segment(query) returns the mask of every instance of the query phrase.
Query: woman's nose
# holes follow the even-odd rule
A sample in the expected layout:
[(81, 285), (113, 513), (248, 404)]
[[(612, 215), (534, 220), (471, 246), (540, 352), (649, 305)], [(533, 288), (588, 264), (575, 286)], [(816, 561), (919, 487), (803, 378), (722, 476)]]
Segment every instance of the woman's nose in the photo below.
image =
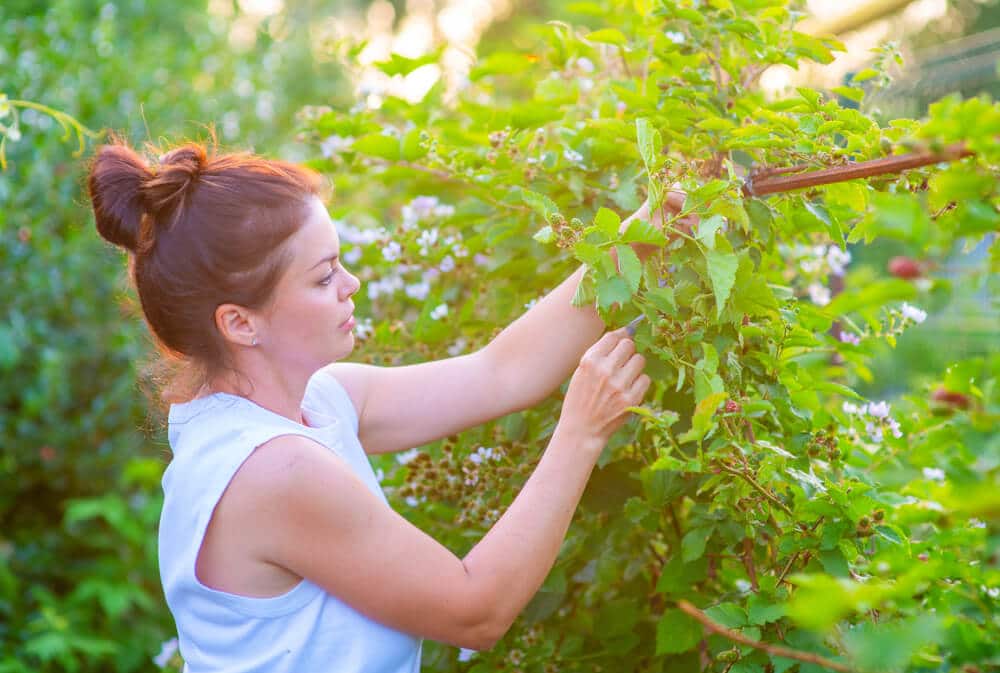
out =
[(344, 300), (350, 297), (360, 289), (361, 283), (358, 277), (348, 271), (349, 281), (345, 286), (347, 291), (344, 295)]

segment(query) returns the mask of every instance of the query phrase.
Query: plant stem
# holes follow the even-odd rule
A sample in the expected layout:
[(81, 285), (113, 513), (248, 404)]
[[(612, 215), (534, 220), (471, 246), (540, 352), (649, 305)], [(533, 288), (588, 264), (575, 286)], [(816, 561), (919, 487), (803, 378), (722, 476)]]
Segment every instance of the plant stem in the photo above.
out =
[(753, 640), (715, 622), (701, 611), (685, 600), (680, 600), (677, 607), (701, 623), (705, 628), (734, 642), (767, 652), (772, 655), (818, 665), (840, 673), (853, 673), (853, 669), (843, 664), (831, 660), (816, 654)]
[[(761, 196), (850, 180), (900, 172), (945, 161), (951, 161), (974, 155), (963, 143), (955, 143), (938, 152), (926, 150), (861, 162), (852, 162), (844, 166), (840, 166), (783, 177), (768, 177), (766, 176), (805, 170), (803, 166), (795, 166), (782, 169), (766, 168), (751, 175), (744, 181), (743, 192), (745, 196)], [(756, 180), (763, 174), (765, 179)]]
[(786, 505), (771, 492), (755, 480), (750, 474), (723, 464), (719, 468), (730, 474), (741, 477), (754, 488), (767, 498), (773, 504), (778, 507), (789, 516), (794, 518), (794, 514), (790, 508)]

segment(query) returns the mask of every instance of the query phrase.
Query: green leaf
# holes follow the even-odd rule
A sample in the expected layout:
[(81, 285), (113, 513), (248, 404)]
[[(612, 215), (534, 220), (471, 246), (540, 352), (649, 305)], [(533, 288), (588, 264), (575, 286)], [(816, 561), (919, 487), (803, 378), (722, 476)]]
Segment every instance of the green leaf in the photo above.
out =
[(613, 211), (605, 207), (601, 207), (596, 214), (594, 220), (594, 226), (607, 233), (609, 237), (613, 237), (618, 234), (621, 223), (620, 217)]
[(676, 315), (678, 309), (673, 288), (668, 286), (663, 287), (657, 287), (647, 290), (644, 296), (653, 306), (666, 315)]
[(400, 140), (394, 136), (375, 133), (359, 137), (350, 148), (357, 153), (381, 158), (393, 161), (399, 160), (400, 156)]
[(748, 624), (746, 613), (743, 608), (736, 604), (731, 602), (727, 602), (713, 606), (704, 610), (705, 614), (714, 621), (719, 623), (731, 629), (738, 629)]
[(703, 556), (707, 542), (713, 531), (712, 526), (700, 527), (689, 530), (684, 536), (681, 543), (682, 561), (686, 563), (699, 559)]
[(700, 220), (697, 227), (696, 238), (702, 242), (707, 249), (714, 250), (715, 246), (715, 238), (716, 234), (722, 225), (725, 224), (725, 219), (719, 215), (713, 215), (713, 216)]
[(642, 263), (633, 249), (627, 245), (617, 245), (616, 248), (620, 269), (628, 285), (630, 295), (635, 293), (638, 289), (642, 278)]
[(623, 305), (627, 304), (632, 298), (632, 293), (626, 280), (618, 275), (612, 277), (598, 280), (597, 285), (597, 297), (601, 308), (606, 310), (616, 303)]
[[(647, 174), (652, 176), (662, 163), (660, 156), (662, 141), (660, 132), (652, 126), (648, 119), (640, 117), (636, 119), (637, 142), (639, 151), (647, 170)], [(651, 198), (651, 207), (655, 207), (659, 204)]]
[(736, 272), (739, 265), (738, 257), (734, 254), (710, 250), (705, 253), (709, 273), (716, 302), (716, 312), (717, 318), (721, 316), (735, 281)]
[(667, 609), (657, 623), (655, 655), (672, 654), (685, 652), (696, 646), (702, 637), (702, 626), (691, 617), (679, 609)]
[(717, 408), (727, 397), (727, 393), (723, 392), (717, 392), (708, 395), (697, 404), (692, 419), (692, 426), (690, 430), (679, 437), (678, 440), (682, 442), (693, 441), (700, 441), (707, 433), (711, 426), (713, 417)]
[(533, 239), (543, 244), (550, 244), (554, 239), (554, 234), (551, 226), (546, 225), (540, 229), (533, 235)]
[(848, 242), (855, 242), (863, 235), (867, 243), (877, 237), (893, 238), (920, 247), (926, 245), (930, 232), (930, 219), (919, 199), (913, 195), (907, 194), (876, 192), (871, 195), (872, 211), (852, 232)]
[(627, 37), (620, 31), (613, 28), (607, 28), (591, 32), (584, 37), (587, 41), (620, 46), (627, 46)]
[(666, 245), (667, 241), (666, 235), (658, 228), (647, 221), (638, 219), (634, 219), (629, 224), (625, 232), (622, 237), (622, 241), (626, 243), (635, 243), (661, 246)]
[(759, 594), (752, 594), (748, 600), (748, 623), (752, 625), (761, 625), (776, 621), (785, 615), (785, 609), (784, 605), (771, 603), (765, 598)]
[(559, 213), (559, 208), (550, 198), (544, 195), (525, 188), (519, 188), (523, 202), (543, 218), (547, 223), (552, 224), (551, 220), (552, 216)]
[(582, 278), (576, 289), (571, 304), (576, 307), (592, 306), (596, 299), (596, 289), (592, 269), (588, 266), (584, 271)]

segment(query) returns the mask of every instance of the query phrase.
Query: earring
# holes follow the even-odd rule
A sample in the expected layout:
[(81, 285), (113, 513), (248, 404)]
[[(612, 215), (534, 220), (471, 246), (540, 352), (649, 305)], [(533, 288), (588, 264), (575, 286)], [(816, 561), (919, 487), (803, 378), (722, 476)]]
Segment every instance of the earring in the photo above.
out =
[(254, 336), (251, 343), (252, 346), (257, 346), (258, 344), (257, 338), (258, 337)]

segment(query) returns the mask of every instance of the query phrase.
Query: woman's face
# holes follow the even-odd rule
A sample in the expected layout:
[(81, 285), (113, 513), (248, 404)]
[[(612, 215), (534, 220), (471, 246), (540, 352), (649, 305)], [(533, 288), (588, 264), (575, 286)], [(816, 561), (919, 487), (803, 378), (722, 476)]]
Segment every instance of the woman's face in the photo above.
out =
[(279, 357), (285, 367), (304, 371), (308, 375), (325, 365), (349, 355), (354, 347), (354, 305), (350, 298), (361, 287), (358, 278), (347, 271), (340, 263), (341, 249), (338, 235), (325, 207), (318, 197), (309, 197), (303, 225), (288, 241), (291, 261), (276, 288), (273, 302), (267, 310), (259, 339), (262, 347)]

